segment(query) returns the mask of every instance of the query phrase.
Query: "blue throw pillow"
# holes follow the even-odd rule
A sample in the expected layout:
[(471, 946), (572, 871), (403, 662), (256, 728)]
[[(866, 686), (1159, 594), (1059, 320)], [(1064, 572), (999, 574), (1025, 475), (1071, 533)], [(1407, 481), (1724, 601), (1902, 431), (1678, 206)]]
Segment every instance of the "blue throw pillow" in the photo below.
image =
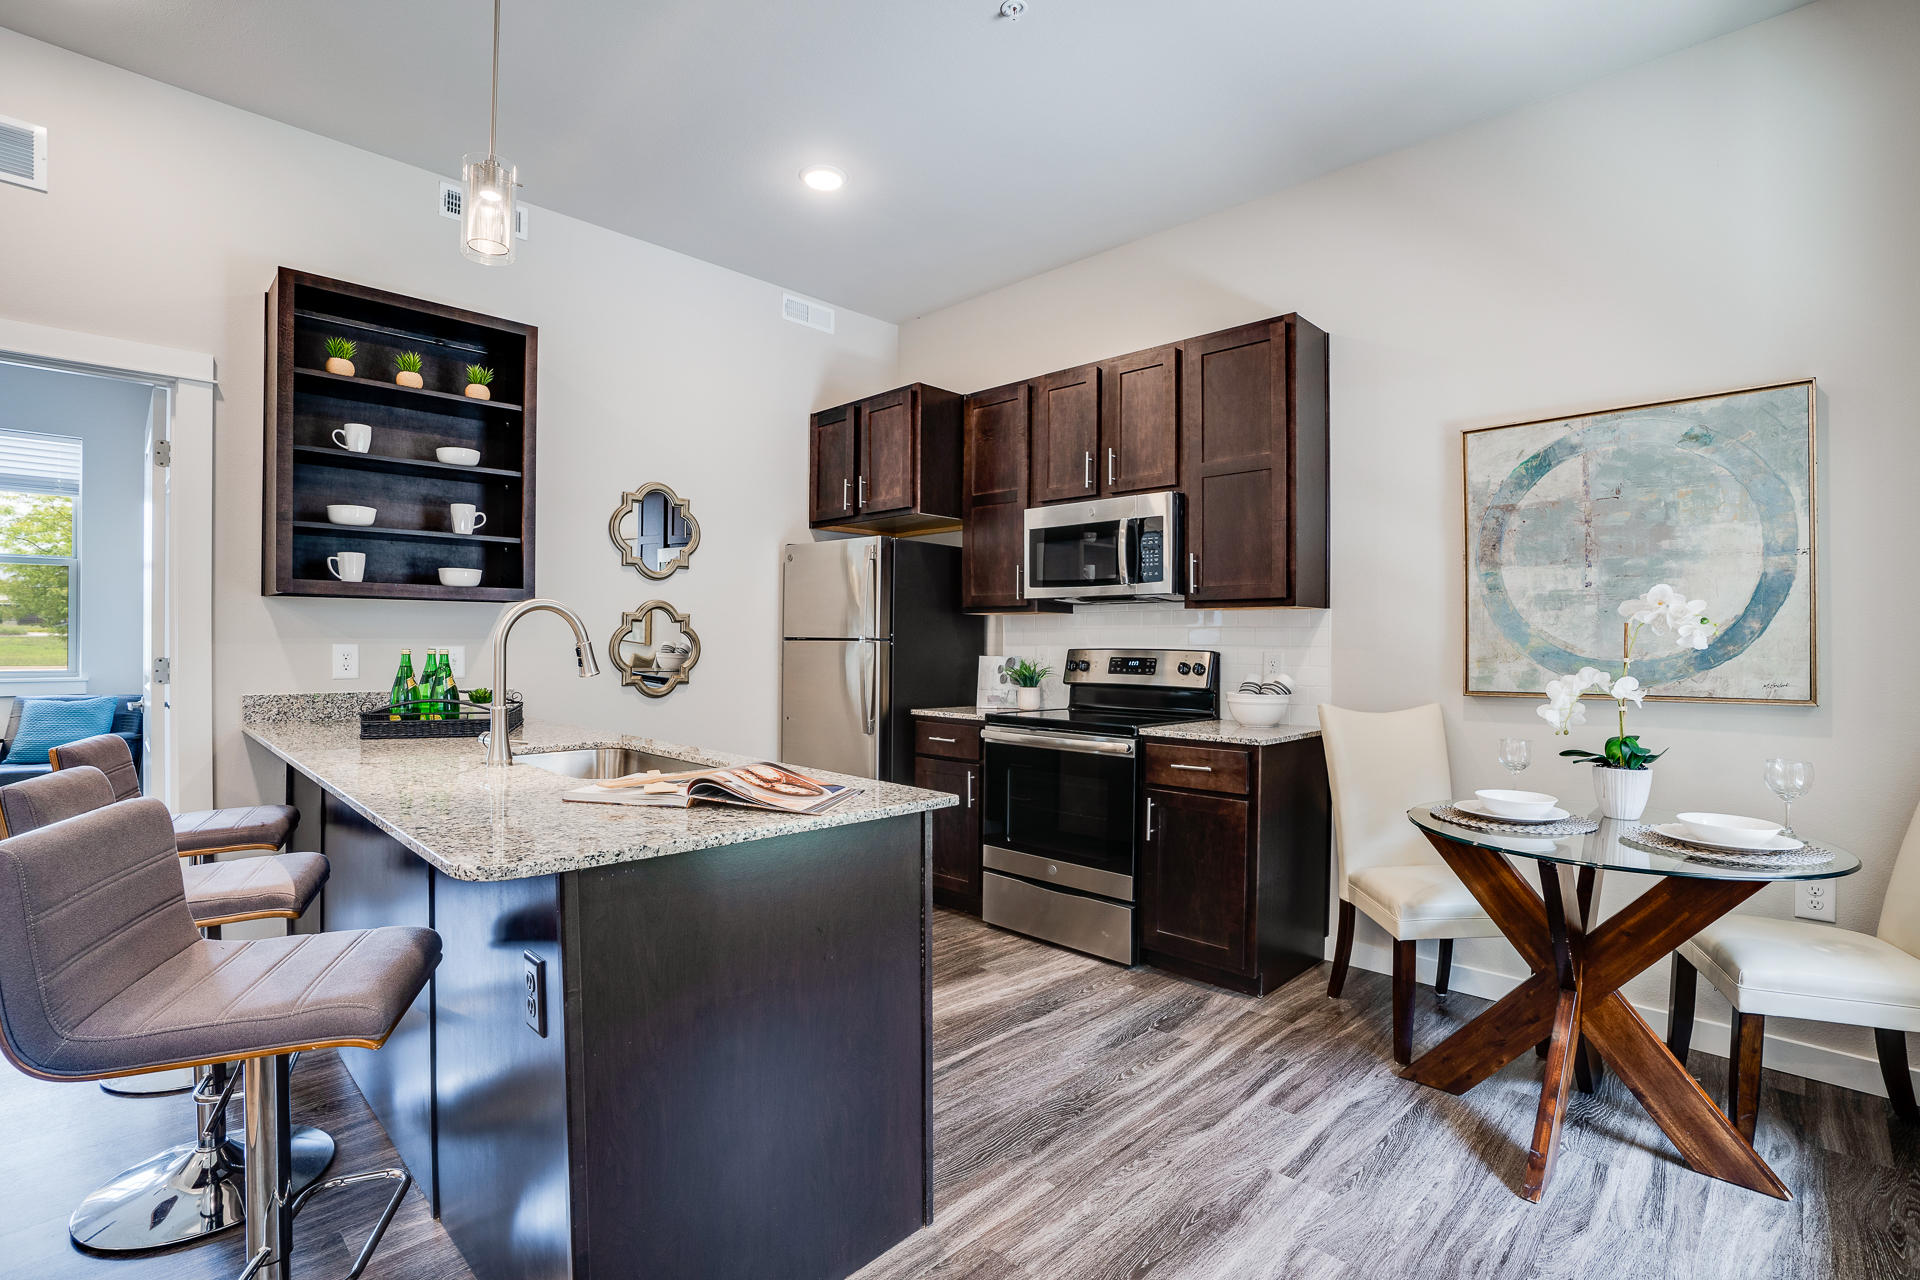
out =
[(23, 698), (16, 734), (7, 751), (6, 762), (14, 764), (43, 764), (49, 762), (48, 750), (110, 731), (119, 698), (109, 696), (70, 700)]

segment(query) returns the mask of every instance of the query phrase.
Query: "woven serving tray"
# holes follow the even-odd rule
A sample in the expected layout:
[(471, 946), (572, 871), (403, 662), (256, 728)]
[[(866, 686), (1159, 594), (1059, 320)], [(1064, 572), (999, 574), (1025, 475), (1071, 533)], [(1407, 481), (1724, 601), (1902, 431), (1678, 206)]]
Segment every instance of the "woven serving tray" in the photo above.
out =
[(1695, 845), (1664, 835), (1643, 824), (1638, 824), (1622, 836), (1623, 843), (1645, 850), (1716, 864), (1773, 868), (1823, 865), (1836, 859), (1835, 853), (1810, 842), (1798, 850), (1783, 851), (1726, 852)]
[[(470, 738), (477, 737), (488, 730), (490, 722), (489, 704), (477, 704), (462, 699), (458, 717), (435, 720), (409, 719), (393, 720), (389, 708), (362, 713), (360, 717), (359, 737), (364, 740)], [(508, 698), (508, 733), (518, 730), (523, 722), (523, 708), (519, 698)]]
[(1526, 823), (1504, 822), (1471, 814), (1452, 805), (1443, 805), (1431, 809), (1433, 816), (1450, 824), (1489, 833), (1551, 838), (1588, 834), (1598, 830), (1600, 825), (1596, 820), (1584, 817), (1571, 817), (1561, 821), (1545, 823)]

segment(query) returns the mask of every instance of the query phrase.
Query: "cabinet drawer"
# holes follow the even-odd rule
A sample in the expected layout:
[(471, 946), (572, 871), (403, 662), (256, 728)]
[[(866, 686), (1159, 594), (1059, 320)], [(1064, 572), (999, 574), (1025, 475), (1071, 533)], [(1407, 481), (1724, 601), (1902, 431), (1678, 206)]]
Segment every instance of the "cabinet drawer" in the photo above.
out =
[(1145, 775), (1148, 786), (1167, 786), (1244, 796), (1249, 790), (1249, 757), (1245, 751), (1183, 746), (1149, 742), (1145, 749)]
[(980, 726), (974, 723), (947, 719), (915, 719), (915, 754), (969, 761), (978, 761), (980, 757)]

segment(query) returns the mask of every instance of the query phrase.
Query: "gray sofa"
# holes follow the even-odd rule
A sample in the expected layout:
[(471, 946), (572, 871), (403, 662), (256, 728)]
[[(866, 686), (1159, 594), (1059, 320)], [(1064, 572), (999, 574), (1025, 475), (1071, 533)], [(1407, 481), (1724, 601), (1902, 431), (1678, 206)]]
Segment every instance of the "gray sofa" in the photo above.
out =
[[(110, 731), (126, 739), (138, 768), (143, 758), (142, 742), (144, 719), (141, 694), (114, 695), (118, 702)], [(52, 767), (47, 763), (10, 763), (4, 755), (0, 755), (0, 786), (49, 772)], [(24, 698), (16, 695), (6, 727), (4, 742), (9, 753), (17, 730)], [(106, 696), (99, 694), (53, 695), (47, 700), (70, 701)]]

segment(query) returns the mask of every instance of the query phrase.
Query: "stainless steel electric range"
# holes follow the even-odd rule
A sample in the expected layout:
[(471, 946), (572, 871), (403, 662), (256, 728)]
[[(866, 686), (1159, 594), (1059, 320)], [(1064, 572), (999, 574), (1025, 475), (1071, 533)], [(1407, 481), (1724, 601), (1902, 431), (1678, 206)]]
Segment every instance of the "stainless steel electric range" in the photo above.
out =
[(992, 924), (1127, 965), (1138, 959), (1134, 911), (1140, 774), (1139, 730), (1152, 725), (1218, 718), (1218, 655), (1210, 651), (1075, 649), (1068, 654), (1063, 675), (1070, 703), (1063, 709), (987, 713), (983, 730), (983, 919)]

